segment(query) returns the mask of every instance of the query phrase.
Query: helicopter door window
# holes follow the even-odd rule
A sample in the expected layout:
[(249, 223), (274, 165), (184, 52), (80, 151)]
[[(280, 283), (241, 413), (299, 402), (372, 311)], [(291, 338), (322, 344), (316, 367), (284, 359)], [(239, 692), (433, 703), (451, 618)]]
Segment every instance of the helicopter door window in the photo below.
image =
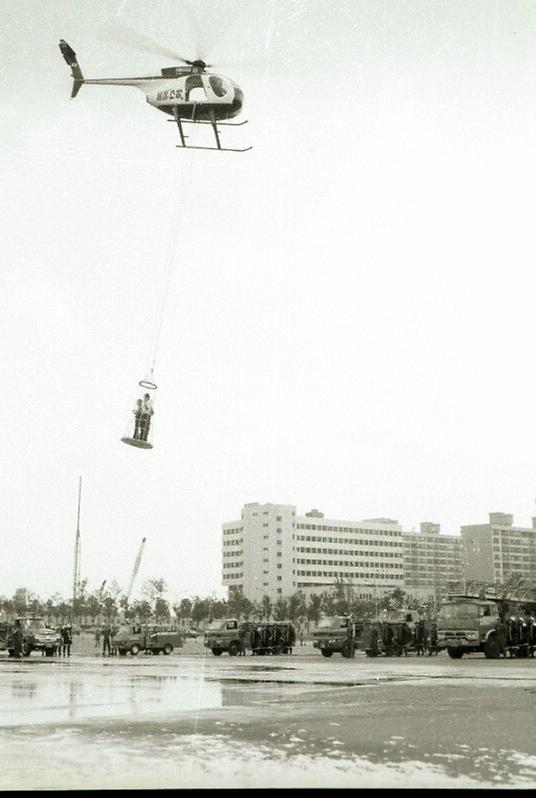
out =
[(185, 86), (186, 90), (186, 102), (206, 102), (207, 99), (205, 90), (201, 76), (195, 74), (187, 77)]

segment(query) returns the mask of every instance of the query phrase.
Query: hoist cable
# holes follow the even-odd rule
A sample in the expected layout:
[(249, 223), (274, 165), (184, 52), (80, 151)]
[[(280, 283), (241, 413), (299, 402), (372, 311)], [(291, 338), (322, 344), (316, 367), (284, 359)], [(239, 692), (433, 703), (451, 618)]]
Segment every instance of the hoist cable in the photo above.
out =
[(179, 174), (178, 184), (172, 211), (172, 217), (173, 223), (169, 234), (156, 309), (152, 340), (149, 359), (150, 367), (149, 372), (153, 374), (156, 363), (171, 279), (180, 231), (183, 225), (185, 208), (191, 207), (191, 203), (185, 201), (184, 194), (186, 188), (191, 182), (193, 162), (192, 154), (185, 151), (181, 154), (184, 158)]

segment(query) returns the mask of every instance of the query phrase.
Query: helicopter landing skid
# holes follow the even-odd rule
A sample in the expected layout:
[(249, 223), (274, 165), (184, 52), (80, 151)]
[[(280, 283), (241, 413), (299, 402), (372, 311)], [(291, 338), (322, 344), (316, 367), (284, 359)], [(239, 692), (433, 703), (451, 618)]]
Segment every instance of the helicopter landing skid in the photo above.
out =
[[(167, 120), (176, 122), (179, 133), (181, 143), (176, 147), (188, 149), (208, 150), (232, 152), (244, 152), (252, 149), (251, 146), (244, 148), (232, 148), (222, 147), (218, 129), (218, 125), (229, 126), (240, 126), (246, 124), (247, 120), (238, 123), (226, 122), (221, 122), (217, 123), (215, 120), (207, 121), (202, 120), (182, 119), (178, 114), (175, 108), (173, 110), (174, 120)], [(216, 146), (209, 146), (189, 145), (185, 142), (188, 136), (186, 136), (182, 125), (185, 124), (193, 124), (210, 125), (214, 131)]]

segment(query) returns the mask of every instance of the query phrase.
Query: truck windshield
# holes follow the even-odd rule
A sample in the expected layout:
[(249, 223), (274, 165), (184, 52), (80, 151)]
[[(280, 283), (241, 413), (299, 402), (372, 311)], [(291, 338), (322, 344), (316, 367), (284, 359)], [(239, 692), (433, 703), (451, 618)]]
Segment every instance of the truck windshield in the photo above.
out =
[(476, 603), (465, 602), (463, 603), (445, 604), (440, 608), (439, 617), (444, 619), (457, 618), (475, 618), (493, 615), (497, 615), (496, 609), (490, 605), (483, 605)]
[(207, 631), (217, 631), (225, 629), (225, 621), (219, 620), (215, 620), (210, 623), (207, 629)]
[(21, 620), (21, 625), (23, 629), (30, 631), (38, 631), (42, 630), (46, 628), (43, 618), (26, 618)]
[(321, 620), (318, 625), (317, 629), (330, 628), (348, 628), (348, 618), (332, 617), (328, 617)]

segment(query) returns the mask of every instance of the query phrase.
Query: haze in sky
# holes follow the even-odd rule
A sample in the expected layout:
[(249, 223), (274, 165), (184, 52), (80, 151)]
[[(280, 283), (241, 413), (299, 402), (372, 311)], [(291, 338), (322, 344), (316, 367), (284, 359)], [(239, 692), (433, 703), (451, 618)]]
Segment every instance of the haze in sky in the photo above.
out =
[[(519, 524), (529, 524), (536, 490), (534, 386), (534, 192), (536, 165), (536, 5), (528, 0), (151, 0), (4, 0), (1, 5), (4, 30), (1, 91), (2, 283), (3, 412), (0, 595), (25, 585), (44, 597), (58, 591), (70, 596), (78, 482), (82, 474), (82, 572), (91, 590), (114, 577), (125, 589), (142, 536), (148, 539), (136, 586), (152, 575), (167, 579), (171, 598), (222, 591), (220, 523), (239, 518), (243, 502), (297, 503), (299, 513), (318, 506), (328, 517), (356, 519), (378, 516), (396, 518), (409, 530), (423, 520), (440, 521), (443, 532), (456, 533), (461, 524), (485, 522), (489, 511), (513, 512)], [(183, 58), (201, 57), (237, 82), (245, 92), (244, 127), (225, 130), (226, 143), (254, 148), (246, 154), (178, 151), (176, 129), (133, 88), (85, 86), (71, 101), (71, 78), (57, 45), (62, 37), (74, 48), (86, 78), (154, 74), (177, 61), (144, 49), (149, 39)], [(140, 451), (121, 444), (149, 360), (163, 280), (169, 265), (169, 285), (157, 357), (153, 451)]]

